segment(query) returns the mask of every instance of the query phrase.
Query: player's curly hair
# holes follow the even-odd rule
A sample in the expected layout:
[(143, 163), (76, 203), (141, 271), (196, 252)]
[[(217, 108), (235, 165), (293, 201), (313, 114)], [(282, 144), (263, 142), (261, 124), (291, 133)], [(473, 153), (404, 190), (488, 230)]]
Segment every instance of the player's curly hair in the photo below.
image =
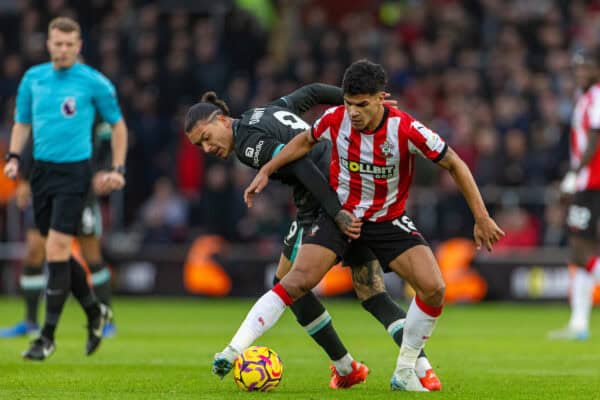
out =
[(199, 121), (206, 121), (210, 122), (218, 115), (230, 116), (229, 108), (223, 99), (219, 99), (215, 92), (210, 91), (203, 94), (199, 103), (196, 104), (189, 108), (185, 118), (184, 128), (186, 133), (189, 133)]
[(361, 59), (351, 64), (346, 70), (343, 77), (342, 88), (344, 94), (353, 95), (359, 95), (364, 94), (373, 95), (379, 92), (384, 91), (387, 84), (387, 74), (382, 66), (365, 59)]

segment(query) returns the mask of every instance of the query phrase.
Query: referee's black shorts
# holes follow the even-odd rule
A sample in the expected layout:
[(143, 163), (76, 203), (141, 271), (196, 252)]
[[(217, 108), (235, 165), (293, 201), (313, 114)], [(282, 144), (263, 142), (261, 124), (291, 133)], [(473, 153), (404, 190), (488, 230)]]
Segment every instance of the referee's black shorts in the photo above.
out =
[(30, 179), (34, 212), (35, 225), (43, 236), (47, 236), (50, 228), (65, 234), (75, 235), (80, 222), (86, 196), (90, 187), (92, 174), (89, 160), (74, 162), (58, 163), (35, 160)]

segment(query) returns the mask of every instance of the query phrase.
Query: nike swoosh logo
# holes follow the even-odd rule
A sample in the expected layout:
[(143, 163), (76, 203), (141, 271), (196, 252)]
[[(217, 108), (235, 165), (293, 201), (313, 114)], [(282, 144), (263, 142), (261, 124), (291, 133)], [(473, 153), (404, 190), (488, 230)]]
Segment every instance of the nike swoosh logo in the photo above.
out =
[(51, 346), (47, 348), (44, 347), (43, 350), (44, 358), (46, 358), (51, 354), (53, 350), (53, 346)]
[(93, 329), (92, 331), (95, 336), (100, 337), (102, 333), (102, 332), (105, 322), (104, 316), (101, 316), (101, 321), (97, 329)]

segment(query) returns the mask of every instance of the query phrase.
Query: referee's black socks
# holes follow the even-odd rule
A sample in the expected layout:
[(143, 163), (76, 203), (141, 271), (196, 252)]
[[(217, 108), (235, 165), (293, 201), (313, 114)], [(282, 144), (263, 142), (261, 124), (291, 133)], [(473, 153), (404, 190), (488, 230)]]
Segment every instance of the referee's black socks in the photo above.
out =
[(48, 279), (46, 291), (46, 316), (44, 325), (41, 332), (41, 335), (53, 341), (54, 339), (54, 333), (71, 287), (71, 271), (69, 261), (63, 261), (59, 262), (48, 262)]

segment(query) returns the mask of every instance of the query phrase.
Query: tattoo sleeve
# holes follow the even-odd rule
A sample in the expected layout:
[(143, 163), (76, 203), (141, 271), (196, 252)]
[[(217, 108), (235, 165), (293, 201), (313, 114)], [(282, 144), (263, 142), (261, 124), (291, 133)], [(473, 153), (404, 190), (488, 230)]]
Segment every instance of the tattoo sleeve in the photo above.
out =
[(335, 221), (339, 228), (343, 231), (352, 223), (353, 219), (352, 220), (352, 215), (347, 212), (343, 212), (343, 210), (340, 210), (335, 217)]
[(383, 292), (386, 290), (384, 281), (383, 272), (378, 262), (374, 260), (357, 267), (352, 267), (352, 275), (354, 284), (357, 294), (360, 298), (368, 298), (375, 294)]

